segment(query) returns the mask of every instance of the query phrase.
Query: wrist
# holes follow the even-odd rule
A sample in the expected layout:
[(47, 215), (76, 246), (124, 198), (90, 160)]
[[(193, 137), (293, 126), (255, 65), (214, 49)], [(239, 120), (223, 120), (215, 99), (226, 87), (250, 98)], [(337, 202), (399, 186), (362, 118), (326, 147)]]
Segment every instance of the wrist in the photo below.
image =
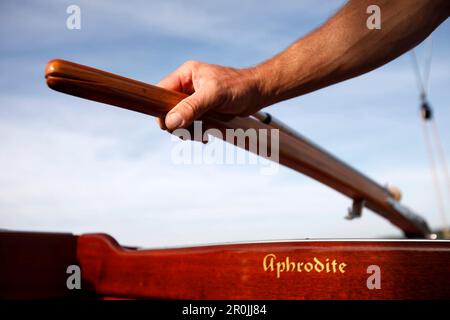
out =
[(250, 92), (253, 92), (254, 99), (254, 103), (258, 105), (260, 110), (261, 109), (268, 106), (276, 102), (274, 91), (270, 79), (271, 79), (269, 73), (265, 67), (261, 65), (257, 65), (249, 68), (244, 69), (244, 71), (248, 80)]

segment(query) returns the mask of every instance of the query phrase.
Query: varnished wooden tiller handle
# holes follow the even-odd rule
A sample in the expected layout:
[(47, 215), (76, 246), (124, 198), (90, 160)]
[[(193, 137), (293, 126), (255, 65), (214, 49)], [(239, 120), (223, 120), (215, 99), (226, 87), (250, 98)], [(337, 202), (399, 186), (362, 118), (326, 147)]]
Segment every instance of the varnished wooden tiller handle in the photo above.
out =
[[(279, 128), (279, 162), (288, 167), (311, 177), (353, 199), (353, 209), (351, 216), (360, 215), (361, 208), (366, 207), (379, 214), (401, 229), (407, 237), (424, 238), (429, 238), (431, 234), (430, 230), (423, 218), (412, 212), (397, 201), (394, 194), (324, 150), (282, 123), (263, 113), (259, 113), (251, 117), (236, 117), (226, 121), (218, 118), (211, 114), (202, 117), (204, 129), (214, 128), (219, 130), (225, 135), (225, 129), (267, 129), (270, 136), (270, 129)], [(169, 90), (82, 65), (62, 60), (52, 60), (46, 66), (45, 75), (48, 86), (55, 90), (88, 99), (132, 110), (153, 116), (162, 117), (187, 95)], [(269, 138), (267, 147), (271, 148)]]

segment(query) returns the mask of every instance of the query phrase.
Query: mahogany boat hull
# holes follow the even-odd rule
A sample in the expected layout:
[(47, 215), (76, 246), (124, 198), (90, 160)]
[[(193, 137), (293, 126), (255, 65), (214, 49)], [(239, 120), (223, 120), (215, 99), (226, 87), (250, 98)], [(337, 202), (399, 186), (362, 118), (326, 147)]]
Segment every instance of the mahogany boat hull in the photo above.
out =
[[(311, 240), (214, 245), (180, 248), (141, 250), (121, 247), (112, 237), (102, 234), (91, 234), (81, 235), (8, 232), (0, 232), (0, 257), (1, 263), (0, 286), (0, 299), (71, 297), (91, 297), (182, 299), (393, 299), (450, 299), (450, 242), (434, 240)], [(78, 265), (81, 271), (81, 290), (69, 290), (66, 285), (68, 265)]]

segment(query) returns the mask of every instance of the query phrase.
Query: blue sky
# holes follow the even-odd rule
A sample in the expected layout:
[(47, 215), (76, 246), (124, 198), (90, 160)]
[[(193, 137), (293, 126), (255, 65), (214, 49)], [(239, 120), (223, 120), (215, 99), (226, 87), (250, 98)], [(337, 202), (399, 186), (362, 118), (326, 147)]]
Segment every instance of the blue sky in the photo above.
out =
[[(141, 1), (1, 1), (0, 6), (0, 67), (0, 228), (80, 233), (107, 232), (123, 244), (147, 246), (185, 245), (218, 242), (299, 238), (359, 237), (375, 237), (400, 234), (398, 230), (368, 210), (364, 211), (362, 219), (350, 222), (343, 219), (351, 200), (305, 176), (284, 168), (275, 176), (262, 176), (257, 166), (178, 166), (171, 163), (170, 154), (173, 143), (167, 133), (160, 131), (151, 117), (57, 93), (46, 88), (43, 69), (49, 59), (63, 58), (154, 84), (185, 61), (191, 59), (237, 67), (249, 66), (268, 58), (325, 21), (345, 1), (254, 1), (168, 1)], [(406, 54), (376, 71), (322, 90), (272, 106), (267, 110), (306, 136), (382, 184), (391, 182), (403, 191), (405, 204), (419, 212), (436, 228), (440, 225), (418, 114), (418, 93), (410, 55)], [(448, 159), (450, 159), (450, 60), (450, 24), (447, 20), (433, 34), (433, 57), (430, 84), (430, 99), (434, 108)], [(68, 30), (66, 9), (71, 3), (81, 7), (81, 30)], [(419, 59), (423, 62), (424, 48), (423, 44), (416, 49)]]

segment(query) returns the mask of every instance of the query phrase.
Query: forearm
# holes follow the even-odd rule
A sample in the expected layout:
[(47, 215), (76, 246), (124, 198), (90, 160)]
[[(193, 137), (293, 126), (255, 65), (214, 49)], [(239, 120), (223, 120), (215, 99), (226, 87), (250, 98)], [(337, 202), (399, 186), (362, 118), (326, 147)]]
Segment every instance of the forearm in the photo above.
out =
[[(245, 116), (253, 114), (262, 108), (277, 102), (304, 94), (362, 74), (380, 66), (397, 57), (422, 41), (441, 23), (448, 17), (450, 9), (450, 0), (350, 0), (341, 10), (322, 26), (274, 57), (254, 67), (243, 69), (231, 68), (194, 61), (188, 61), (161, 81), (159, 85), (167, 89), (184, 92), (189, 95), (174, 107), (164, 118), (159, 121), (162, 128), (171, 131), (181, 127), (185, 128), (208, 111), (224, 114)], [(370, 30), (367, 26), (367, 9), (368, 5), (378, 5), (381, 10), (381, 29)]]
[[(310, 92), (359, 75), (374, 69), (394, 59), (415, 46), (422, 41), (441, 23), (449, 16), (449, 1), (433, 0), (350, 0), (341, 10), (322, 26), (271, 59), (251, 69), (256, 79), (261, 92), (261, 105), (265, 106)], [(377, 4), (381, 10), (381, 29), (369, 30), (366, 25), (366, 21), (369, 15), (365, 11), (370, 4)]]

